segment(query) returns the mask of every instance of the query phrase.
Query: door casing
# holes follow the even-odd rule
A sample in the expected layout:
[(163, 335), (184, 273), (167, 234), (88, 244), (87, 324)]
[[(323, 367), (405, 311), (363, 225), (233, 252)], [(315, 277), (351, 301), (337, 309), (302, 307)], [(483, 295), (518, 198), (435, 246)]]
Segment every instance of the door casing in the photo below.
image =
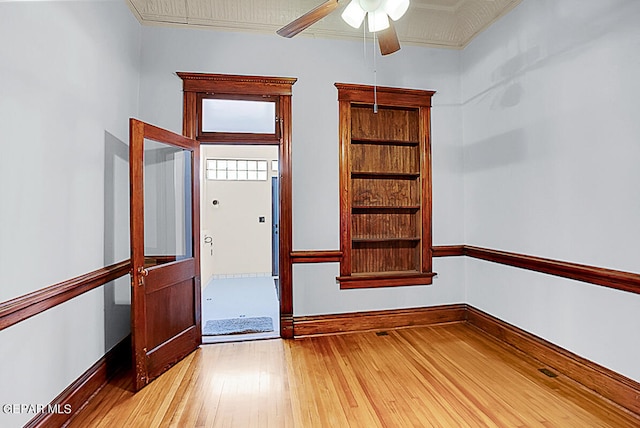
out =
[[(293, 85), (297, 79), (293, 78), (178, 72), (177, 74), (183, 81), (183, 134), (189, 138), (196, 139), (202, 144), (279, 144), (279, 177), (280, 189), (279, 210), (280, 216), (279, 239), (279, 285), (280, 307), (280, 334), (282, 338), (293, 338), (293, 307), (291, 254), (292, 248), (292, 195), (291, 154), (292, 130), (291, 126), (292, 110), (291, 98)], [(199, 109), (199, 99), (208, 94), (214, 94), (218, 97), (228, 97), (234, 99), (256, 99), (256, 97), (269, 97), (277, 100), (276, 118), (277, 122), (275, 138), (258, 134), (226, 135), (199, 135), (200, 120), (198, 115)]]

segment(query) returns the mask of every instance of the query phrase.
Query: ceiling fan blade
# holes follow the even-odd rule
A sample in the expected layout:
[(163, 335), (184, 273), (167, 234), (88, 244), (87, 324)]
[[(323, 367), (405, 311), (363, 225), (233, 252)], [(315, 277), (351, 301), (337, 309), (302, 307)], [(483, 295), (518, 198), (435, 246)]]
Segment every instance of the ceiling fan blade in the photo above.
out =
[(291, 22), (285, 26), (277, 30), (277, 34), (283, 37), (290, 38), (296, 35), (310, 26), (328, 15), (338, 7), (338, 0), (327, 0), (322, 4)]
[(389, 27), (386, 29), (378, 32), (377, 34), (380, 50), (382, 55), (387, 55), (395, 52), (400, 50), (400, 46), (396, 31), (392, 21), (389, 21)]

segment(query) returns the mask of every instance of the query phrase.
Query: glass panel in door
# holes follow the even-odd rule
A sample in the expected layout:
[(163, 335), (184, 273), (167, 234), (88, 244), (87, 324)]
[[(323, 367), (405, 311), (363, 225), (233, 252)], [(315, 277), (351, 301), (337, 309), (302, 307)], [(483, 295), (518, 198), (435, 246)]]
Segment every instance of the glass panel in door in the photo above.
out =
[(192, 177), (191, 151), (151, 140), (144, 140), (144, 244), (145, 266), (153, 266), (193, 257), (193, 249), (191, 212), (192, 202), (191, 197)]

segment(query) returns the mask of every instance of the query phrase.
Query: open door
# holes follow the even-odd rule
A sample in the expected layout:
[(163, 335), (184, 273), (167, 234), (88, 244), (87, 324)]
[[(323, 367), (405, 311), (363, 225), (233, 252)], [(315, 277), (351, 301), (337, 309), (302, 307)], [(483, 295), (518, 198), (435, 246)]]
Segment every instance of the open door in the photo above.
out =
[(130, 224), (132, 275), (132, 340), (135, 390), (139, 390), (194, 350), (201, 344), (201, 301), (199, 238), (199, 142), (134, 119), (130, 119)]

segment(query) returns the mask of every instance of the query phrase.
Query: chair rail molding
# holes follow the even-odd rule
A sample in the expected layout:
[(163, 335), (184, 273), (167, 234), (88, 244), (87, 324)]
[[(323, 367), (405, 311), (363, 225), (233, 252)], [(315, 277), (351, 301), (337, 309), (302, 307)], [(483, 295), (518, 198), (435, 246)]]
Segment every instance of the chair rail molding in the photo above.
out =
[(0, 330), (4, 329), (74, 298), (86, 292), (108, 283), (129, 273), (130, 269), (130, 260), (127, 259), (118, 263), (95, 270), (85, 274), (35, 291), (4, 302), (0, 303)]

